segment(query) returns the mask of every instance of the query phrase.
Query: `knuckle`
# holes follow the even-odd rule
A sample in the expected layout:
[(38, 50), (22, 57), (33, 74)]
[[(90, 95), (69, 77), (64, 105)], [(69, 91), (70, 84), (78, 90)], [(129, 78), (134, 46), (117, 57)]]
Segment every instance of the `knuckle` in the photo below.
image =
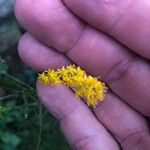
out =
[(92, 135), (88, 135), (83, 137), (82, 138), (75, 141), (72, 145), (73, 148), (79, 150), (88, 149), (86, 148), (91, 146), (89, 145), (94, 145), (94, 143), (97, 139), (98, 135), (99, 137), (100, 129), (98, 129), (92, 132), (94, 133)]
[(128, 59), (124, 60), (123, 60), (117, 64), (106, 74), (105, 79), (105, 81), (106, 79), (108, 83), (111, 84), (117, 81), (121, 78), (129, 71), (132, 66), (132, 64), (135, 60), (136, 62), (137, 56), (133, 55)]

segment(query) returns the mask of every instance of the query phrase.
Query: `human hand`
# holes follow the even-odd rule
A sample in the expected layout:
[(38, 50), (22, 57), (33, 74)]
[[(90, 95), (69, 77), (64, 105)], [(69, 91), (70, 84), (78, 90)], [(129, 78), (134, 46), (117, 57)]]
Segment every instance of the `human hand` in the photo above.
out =
[(107, 83), (110, 89), (104, 101), (99, 103), (96, 108), (90, 110), (83, 102), (78, 100), (71, 91), (71, 90), (63, 86), (47, 86), (37, 83), (37, 91), (40, 98), (43, 103), (48, 109), (60, 122), (60, 126), (72, 148), (79, 150), (115, 150), (119, 149), (128, 150), (150, 150), (150, 139), (148, 119), (150, 115), (150, 79), (150, 63), (149, 65), (150, 53), (150, 1), (146, 0), (138, 0), (134, 1), (130, 0), (124, 0), (120, 1), (114, 0), (62, 0), (35, 0), (16, 0), (15, 5), (15, 13), (17, 18), (20, 23), (28, 32), (22, 36), (19, 45), (19, 54), (22, 60), (29, 66), (37, 71), (41, 71), (48, 68), (56, 68), (74, 63), (80, 66), (89, 73), (94, 76), (101, 76), (101, 79)]

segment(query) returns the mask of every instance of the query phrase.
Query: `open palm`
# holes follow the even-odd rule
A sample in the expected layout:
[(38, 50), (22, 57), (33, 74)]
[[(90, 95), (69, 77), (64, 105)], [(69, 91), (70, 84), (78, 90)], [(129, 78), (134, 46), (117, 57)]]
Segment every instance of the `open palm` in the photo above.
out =
[(48, 68), (56, 68), (74, 63), (80, 66), (89, 73), (94, 76), (101, 76), (101, 79), (107, 83), (110, 89), (104, 101), (98, 104), (96, 108), (90, 109), (73, 94), (71, 90), (63, 86), (47, 86), (37, 83), (37, 91), (41, 100), (51, 113), (52, 113), (59, 119), (61, 128), (72, 148), (79, 150), (116, 150), (120, 149), (127, 150), (150, 150), (150, 144), (149, 123), (148, 119), (150, 115), (150, 65), (149, 61), (150, 57), (150, 1), (148, 0), (98, 0), (55, 0), (16, 0), (14, 8), (17, 19), (20, 23), (28, 32), (22, 36), (19, 45), (19, 54), (22, 60), (29, 66), (37, 71), (41, 71)]

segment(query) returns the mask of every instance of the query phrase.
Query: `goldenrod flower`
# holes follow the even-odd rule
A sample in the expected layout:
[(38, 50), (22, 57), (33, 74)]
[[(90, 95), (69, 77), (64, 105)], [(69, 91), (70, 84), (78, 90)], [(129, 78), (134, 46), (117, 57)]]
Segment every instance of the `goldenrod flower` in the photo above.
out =
[(72, 89), (75, 93), (75, 95), (80, 97), (84, 99), (88, 106), (96, 106), (97, 102), (103, 100), (105, 96), (106, 87), (104, 83), (99, 80), (98, 79), (86, 74), (84, 70), (83, 71), (80, 67), (76, 67), (75, 65), (70, 65), (66, 67), (63, 66), (61, 69), (53, 70), (54, 69), (49, 69), (40, 74), (39, 73), (39, 78), (42, 83), (47, 84), (52, 84), (54, 85), (63, 84), (68, 87)]
[(46, 84), (58, 84), (62, 83), (62, 80), (61, 82), (60, 77), (58, 73), (56, 73), (56, 71), (52, 69), (51, 70), (49, 69), (43, 72), (44, 73), (39, 74), (39, 77), (42, 82)]

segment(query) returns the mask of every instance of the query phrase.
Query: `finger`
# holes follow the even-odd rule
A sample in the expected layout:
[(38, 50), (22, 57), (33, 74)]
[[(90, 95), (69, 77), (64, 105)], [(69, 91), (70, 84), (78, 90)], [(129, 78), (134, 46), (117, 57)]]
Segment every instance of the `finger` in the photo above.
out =
[(20, 58), (24, 61), (23, 62), (33, 69), (38, 71), (42, 71), (48, 68), (57, 68), (71, 64), (71, 61), (63, 54), (51, 48), (46, 46), (41, 43), (36, 39), (29, 33), (25, 33), (21, 38), (19, 42), (18, 50)]
[(149, 45), (150, 39), (150, 29), (149, 31), (150, 22), (149, 17), (150, 19), (150, 1), (146, 0), (124, 0), (120, 1), (116, 0), (92, 0), (94, 1), (89, 0), (85, 1), (81, 0), (63, 0), (66, 5), (77, 15), (81, 17), (84, 20), (98, 29), (103, 31), (109, 34), (137, 53), (149, 59), (150, 59), (150, 43)]
[(34, 1), (28, 0), (17, 0), (15, 1), (14, 10), (17, 18), (20, 23), (25, 29), (34, 35), (41, 41), (46, 44), (56, 49), (60, 49), (61, 51), (65, 51), (69, 48), (72, 47), (72, 44), (75, 43), (82, 31), (84, 27), (84, 24), (80, 21), (72, 14), (69, 11), (63, 4), (60, 0), (54, 0), (56, 1), (51, 0), (47, 0), (41, 1), (39, 0), (35, 3)]
[(149, 150), (150, 148), (150, 137), (148, 125), (144, 117), (142, 116), (137, 112), (123, 102), (120, 98), (115, 95), (111, 93), (109, 93), (106, 98), (105, 100), (98, 104), (99, 105), (95, 108), (94, 109), (95, 114), (100, 121), (112, 134), (119, 143), (121, 146), (123, 150), (127, 150), (132, 149), (132, 150), (141, 149)]
[[(17, 0), (15, 6), (16, 14), (18, 18), (29, 31), (33, 33), (37, 37), (41, 37), (42, 42), (44, 38), (49, 41), (49, 45), (62, 52), (66, 51), (66, 55), (75, 63), (81, 66), (88, 72), (93, 75), (99, 76), (100, 75), (102, 79), (108, 83), (112, 90), (129, 104), (136, 109), (148, 117), (150, 114), (150, 108), (149, 110), (150, 102), (150, 95), (149, 90), (150, 82), (148, 79), (150, 75), (150, 70), (148, 62), (144, 61), (144, 60), (137, 57), (120, 45), (115, 41), (101, 32), (89, 27), (84, 28), (84, 31), (79, 30), (84, 27), (74, 15), (69, 15), (70, 13), (60, 1), (59, 2), (64, 9), (63, 13), (57, 10), (60, 9), (52, 9), (59, 7), (58, 1), (49, 1), (45, 0), (35, 4), (28, 0), (21, 1)], [(73, 43), (62, 43), (62, 40), (57, 37), (61, 35), (61, 31), (74, 21), (75, 23), (71, 31), (68, 29), (71, 32), (65, 32), (61, 37), (68, 40)], [(31, 6), (33, 6), (29, 13), (22, 13)], [(72, 36), (73, 38), (76, 31), (78, 34), (78, 38), (72, 40)], [(62, 14), (65, 14), (65, 19), (62, 25)], [(48, 23), (51, 26), (44, 25)], [(53, 33), (52, 35), (48, 32), (50, 31)], [(50, 13), (44, 13), (48, 11)], [(54, 15), (58, 13), (60, 15)], [(33, 11), (36, 10), (36, 13)], [(57, 26), (58, 28), (54, 27)]]
[(96, 150), (103, 149), (108, 150), (110, 149), (115, 150), (119, 149), (118, 145), (117, 144), (106, 130), (98, 121), (88, 107), (81, 101), (76, 97), (75, 97), (70, 89), (66, 88), (63, 86), (46, 86), (39, 83), (38, 82), (37, 87), (38, 94), (41, 100), (48, 109), (60, 122), (60, 124), (61, 128), (65, 135), (68, 141), (73, 148), (83, 150), (92, 150), (90, 149)]

